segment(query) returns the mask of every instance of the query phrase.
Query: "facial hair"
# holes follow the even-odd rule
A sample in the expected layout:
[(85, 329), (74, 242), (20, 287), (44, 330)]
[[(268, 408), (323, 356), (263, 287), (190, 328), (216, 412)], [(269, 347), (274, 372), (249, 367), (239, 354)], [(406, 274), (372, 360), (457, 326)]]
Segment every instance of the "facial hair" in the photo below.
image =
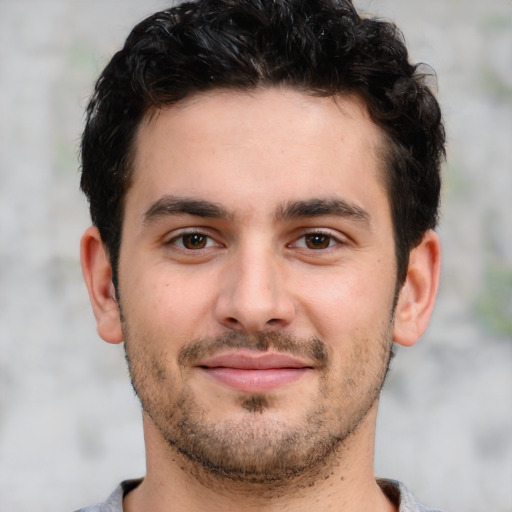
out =
[[(283, 485), (306, 474), (318, 476), (346, 443), (359, 426), (377, 400), (388, 370), (391, 353), (391, 319), (381, 335), (376, 353), (368, 349), (368, 340), (359, 340), (341, 368), (335, 362), (326, 344), (318, 338), (302, 339), (278, 332), (264, 332), (251, 334), (233, 333), (218, 337), (193, 340), (180, 349), (177, 360), (181, 381), (166, 367), (167, 353), (152, 350), (151, 341), (131, 332), (127, 322), (123, 322), (126, 356), (133, 386), (144, 410), (151, 419), (170, 448), (183, 455), (197, 472), (219, 479), (246, 484), (263, 484), (269, 488)], [(273, 393), (252, 394), (240, 393), (238, 397), (239, 410), (243, 412), (235, 417), (212, 421), (209, 412), (216, 405), (200, 403), (197, 394), (188, 383), (186, 377), (199, 359), (229, 348), (262, 351), (272, 350), (298, 357), (307, 356), (314, 364), (318, 384), (312, 398), (308, 396), (303, 405), (298, 395), (297, 407), (302, 408), (299, 422), (290, 423), (285, 415), (280, 415)]]

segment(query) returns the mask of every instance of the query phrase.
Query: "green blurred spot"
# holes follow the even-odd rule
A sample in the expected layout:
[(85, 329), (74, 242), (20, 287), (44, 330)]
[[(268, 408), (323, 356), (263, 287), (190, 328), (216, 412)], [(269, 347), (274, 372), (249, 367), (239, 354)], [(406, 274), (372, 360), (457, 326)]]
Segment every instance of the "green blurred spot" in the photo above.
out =
[(482, 88), (488, 93), (498, 99), (512, 102), (512, 86), (507, 83), (495, 72), (488, 68), (484, 68), (480, 73), (480, 80)]
[(443, 196), (447, 198), (454, 199), (464, 197), (470, 192), (470, 184), (466, 175), (464, 175), (461, 163), (456, 159), (454, 155), (450, 155), (443, 169)]
[(60, 136), (56, 136), (54, 139), (54, 148), (53, 152), (54, 156), (54, 168), (57, 175), (76, 174), (78, 165), (77, 147), (69, 140)]
[(497, 334), (507, 336), (512, 338), (512, 267), (509, 265), (493, 262), (487, 265), (486, 271), (485, 282), (477, 304), (477, 310), (479, 318), (486, 328)]
[(482, 20), (482, 27), (486, 33), (494, 33), (499, 32), (506, 31), (512, 28), (512, 16), (490, 16)]
[(68, 62), (75, 71), (79, 70), (89, 75), (95, 75), (99, 72), (98, 57), (95, 53), (90, 45), (81, 41), (76, 41), (68, 47), (66, 58)]

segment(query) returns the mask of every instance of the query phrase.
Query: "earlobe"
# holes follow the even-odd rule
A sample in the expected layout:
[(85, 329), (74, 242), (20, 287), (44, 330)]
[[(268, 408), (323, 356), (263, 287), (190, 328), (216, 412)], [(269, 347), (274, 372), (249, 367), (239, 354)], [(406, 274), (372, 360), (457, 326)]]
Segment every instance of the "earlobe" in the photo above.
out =
[(428, 325), (434, 306), (439, 283), (441, 260), (441, 249), (438, 235), (434, 231), (430, 230), (425, 233), (419, 245), (411, 251), (406, 279), (400, 293), (395, 313), (395, 319), (393, 335), (395, 343), (405, 346), (413, 346), (425, 331)]
[(96, 320), (98, 333), (102, 339), (110, 343), (119, 343), (123, 341), (120, 313), (112, 280), (112, 268), (97, 227), (90, 227), (84, 233), (81, 240), (81, 261), (82, 271), (89, 294), (90, 300)]

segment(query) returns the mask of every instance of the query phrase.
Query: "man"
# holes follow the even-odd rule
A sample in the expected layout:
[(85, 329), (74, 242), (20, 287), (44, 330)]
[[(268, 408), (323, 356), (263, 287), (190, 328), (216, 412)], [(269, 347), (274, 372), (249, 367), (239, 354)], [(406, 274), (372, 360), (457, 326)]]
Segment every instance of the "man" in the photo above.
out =
[(444, 133), (438, 104), (410, 62), (398, 30), (387, 22), (360, 18), (348, 0), (207, 0), (183, 4), (140, 22), (102, 73), (89, 106), (82, 146), (82, 188), (89, 199), (93, 225), (83, 236), (81, 250), (83, 270), (101, 338), (110, 343), (124, 343), (133, 385), (142, 405), (147, 462), (146, 478), (122, 483), (105, 502), (86, 511), (342, 510), (347, 511), (425, 511), (402, 483), (375, 479), (373, 472), (374, 435), (379, 394), (388, 369), (393, 343), (412, 346), (427, 327), (439, 281), (440, 245), (435, 233), (440, 187), (439, 167), (444, 153)]

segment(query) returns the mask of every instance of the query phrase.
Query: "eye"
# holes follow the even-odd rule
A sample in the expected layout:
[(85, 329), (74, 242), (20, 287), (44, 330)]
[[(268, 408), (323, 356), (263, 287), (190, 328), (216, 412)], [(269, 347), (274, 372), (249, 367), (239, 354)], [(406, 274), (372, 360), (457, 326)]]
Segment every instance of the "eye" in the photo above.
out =
[(341, 244), (340, 240), (332, 235), (326, 233), (318, 232), (308, 233), (299, 238), (293, 245), (296, 247), (301, 248), (313, 250), (321, 250), (325, 249)]
[(191, 233), (187, 233), (176, 237), (169, 241), (169, 244), (173, 244), (183, 249), (192, 250), (199, 250), (207, 248), (218, 245), (212, 238), (202, 233), (196, 232)]

